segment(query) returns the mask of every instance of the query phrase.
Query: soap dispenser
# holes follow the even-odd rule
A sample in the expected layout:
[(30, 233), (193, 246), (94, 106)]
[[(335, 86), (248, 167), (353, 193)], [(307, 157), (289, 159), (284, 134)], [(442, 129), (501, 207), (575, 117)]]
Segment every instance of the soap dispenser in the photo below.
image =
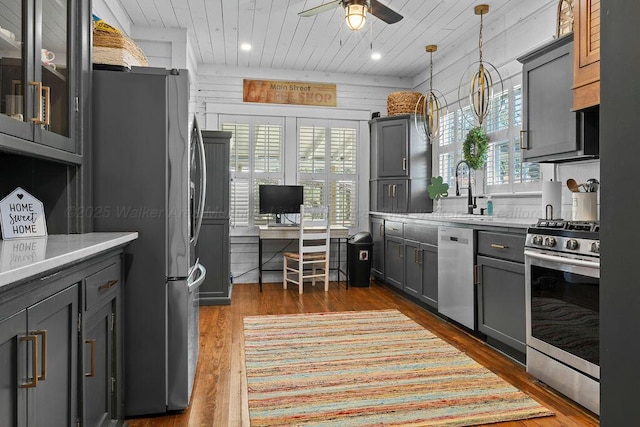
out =
[(488, 196), (487, 205), (487, 214), (488, 216), (492, 216), (493, 214), (493, 203), (491, 197), (492, 196)]

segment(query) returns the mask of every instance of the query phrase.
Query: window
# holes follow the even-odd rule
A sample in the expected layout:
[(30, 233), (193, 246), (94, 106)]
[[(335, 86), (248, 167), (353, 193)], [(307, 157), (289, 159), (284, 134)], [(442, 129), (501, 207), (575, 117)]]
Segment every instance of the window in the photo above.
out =
[(328, 204), (330, 208), (331, 223), (347, 226), (355, 225), (356, 218), (357, 188), (357, 159), (358, 123), (347, 121), (329, 121), (305, 119), (298, 119), (298, 161), (299, 183), (305, 187), (305, 204), (316, 205)]
[[(540, 172), (539, 163), (522, 162), (519, 140), (519, 134), (522, 124), (522, 87), (514, 78), (505, 83), (505, 90), (492, 96), (489, 112), (485, 120), (485, 130), (490, 140), (486, 165), (483, 171), (477, 171), (475, 175), (479, 183), (484, 182), (484, 192), (478, 189), (475, 193), (500, 193), (539, 190)], [(440, 120), (440, 133), (437, 146), (437, 163), (438, 173), (451, 188), (455, 188), (455, 166), (462, 158), (462, 145), (467, 133), (473, 126), (468, 119), (470, 115), (470, 106), (459, 108), (442, 116)], [(465, 187), (467, 183), (462, 179), (460, 183), (461, 187)]]
[(221, 116), (221, 127), (223, 131), (230, 131), (232, 135), (230, 151), (230, 173), (231, 177), (230, 196), (230, 225), (235, 226), (246, 226), (263, 224), (267, 223), (269, 216), (259, 214), (258, 207), (258, 185), (263, 184), (283, 184), (284, 172), (283, 158), (284, 124), (284, 119), (277, 117), (263, 117)]

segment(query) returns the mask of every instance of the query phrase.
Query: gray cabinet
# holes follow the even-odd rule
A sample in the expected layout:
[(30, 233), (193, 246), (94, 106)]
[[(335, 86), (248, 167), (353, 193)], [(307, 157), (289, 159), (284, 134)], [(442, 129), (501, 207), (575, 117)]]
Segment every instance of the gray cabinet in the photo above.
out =
[(231, 298), (229, 222), (230, 194), (229, 160), (230, 152), (231, 132), (213, 131), (204, 130), (202, 134), (205, 148), (205, 155), (207, 166), (207, 183), (204, 216), (202, 227), (196, 250), (201, 263), (207, 270), (207, 274), (199, 292), (199, 305), (207, 305), (230, 304)]
[(385, 258), (384, 262), (385, 282), (403, 290), (404, 282), (404, 248), (403, 231), (404, 225), (401, 221), (385, 220), (384, 225), (385, 233)]
[(401, 177), (410, 175), (409, 138), (409, 121), (404, 116), (400, 117), (390, 117), (374, 120), (372, 127), (372, 140), (375, 139), (375, 143), (378, 151), (377, 162), (377, 177)]
[(77, 164), (81, 163), (81, 128), (84, 124), (81, 118), (84, 107), (80, 102), (87, 87), (88, 68), (89, 64), (91, 20), (90, 3), (64, 0), (57, 1), (27, 2), (22, 7), (22, 2), (9, 2), (0, 18), (0, 27), (13, 32), (16, 40), (2, 35), (0, 39), (0, 49), (3, 53), (0, 64), (0, 149)]
[(390, 284), (402, 290), (404, 286), (404, 242), (401, 237), (387, 236), (385, 240), (385, 265), (384, 269), (385, 273), (385, 281)]
[(436, 244), (429, 244), (421, 243), (420, 248), (420, 260), (422, 267), (422, 283), (420, 296), (418, 296), (420, 300), (435, 308), (438, 308), (438, 248)]
[(230, 264), (229, 241), (229, 224), (228, 220), (216, 220), (204, 219), (198, 244), (198, 254), (200, 261), (207, 269), (207, 274), (205, 280), (200, 288), (199, 297), (199, 301), (200, 305), (209, 305), (230, 304), (231, 291), (230, 288)]
[(412, 223), (404, 223), (405, 265), (405, 284), (404, 289), (406, 293), (413, 296), (431, 306), (437, 308), (438, 294), (437, 238), (438, 232), (438, 226), (417, 225)]
[(430, 212), (432, 208), (432, 201), (428, 198), (426, 189), (430, 175), (431, 165), (431, 150), (424, 139), (420, 137), (414, 127), (411, 114), (373, 119), (370, 123), (371, 148), (370, 179), (370, 207), (372, 211), (387, 212)]
[(101, 270), (84, 279), (84, 310), (82, 350), (83, 358), (82, 381), (83, 385), (82, 412), (83, 426), (104, 426), (109, 425), (122, 417), (122, 354), (120, 350), (122, 339), (121, 305), (123, 286), (121, 263), (119, 258), (113, 258), (107, 262)]
[(66, 426), (74, 425), (78, 417), (77, 397), (78, 285), (72, 285), (66, 289), (32, 305), (5, 319), (0, 321), (0, 373), (1, 390), (3, 397), (0, 401), (0, 425), (45, 426), (55, 425)]
[(45, 277), (32, 279), (23, 283), (7, 285), (0, 292), (0, 393), (0, 426), (70, 426), (75, 425), (98, 426), (113, 425), (121, 423), (123, 398), (119, 380), (122, 376), (122, 353), (120, 312), (123, 273), (119, 254), (89, 260), (68, 268), (51, 272)]
[[(478, 323), (478, 330), (488, 336), (487, 341), (491, 344), (504, 350), (523, 362), (526, 349), (525, 300), (525, 269), (523, 261), (524, 247), (524, 235), (479, 231), (478, 236), (478, 251), (477, 262), (478, 280), (477, 287)], [(509, 352), (510, 348), (517, 352)]]
[(573, 35), (567, 35), (517, 59), (523, 63), (523, 129), (521, 133), (521, 147), (524, 161), (533, 161), (550, 162), (598, 156), (598, 113), (593, 111), (578, 112), (572, 110), (573, 102)]
[(384, 225), (384, 218), (370, 217), (370, 230), (372, 237), (373, 244), (372, 265), (373, 276), (380, 280), (384, 280), (384, 271), (385, 249), (384, 236), (385, 238)]

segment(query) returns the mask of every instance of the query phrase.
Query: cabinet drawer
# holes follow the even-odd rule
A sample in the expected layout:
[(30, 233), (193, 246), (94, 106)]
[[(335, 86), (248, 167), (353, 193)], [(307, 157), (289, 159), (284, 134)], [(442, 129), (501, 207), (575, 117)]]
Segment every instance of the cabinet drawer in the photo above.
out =
[(97, 303), (110, 297), (114, 294), (118, 292), (122, 285), (121, 280), (121, 265), (120, 261), (118, 261), (92, 275), (88, 276), (85, 280), (85, 302), (87, 310)]
[(388, 236), (392, 236), (403, 237), (403, 228), (404, 224), (402, 222), (385, 220), (385, 235)]
[(434, 226), (435, 227), (417, 225), (413, 224), (404, 224), (404, 238), (414, 240), (426, 244), (437, 245), (438, 235), (438, 228)]
[(525, 235), (520, 235), (492, 232), (478, 231), (478, 254), (499, 258), (522, 263), (524, 262), (524, 249)]

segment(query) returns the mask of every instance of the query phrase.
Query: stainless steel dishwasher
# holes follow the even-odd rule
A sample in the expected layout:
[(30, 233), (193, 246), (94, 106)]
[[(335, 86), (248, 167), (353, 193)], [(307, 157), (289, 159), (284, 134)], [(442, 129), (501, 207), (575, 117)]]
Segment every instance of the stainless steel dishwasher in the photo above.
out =
[(476, 318), (475, 309), (475, 290), (473, 269), (474, 269), (474, 229), (447, 227), (439, 227), (438, 234), (438, 311), (445, 316), (475, 331)]

